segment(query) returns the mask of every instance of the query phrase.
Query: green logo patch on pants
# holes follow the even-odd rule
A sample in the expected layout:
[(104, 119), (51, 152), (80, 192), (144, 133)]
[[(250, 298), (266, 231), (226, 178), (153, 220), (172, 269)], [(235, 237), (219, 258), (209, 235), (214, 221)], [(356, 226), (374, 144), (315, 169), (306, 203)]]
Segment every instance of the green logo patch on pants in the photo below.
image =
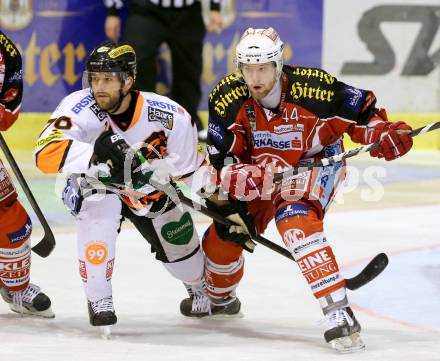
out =
[(189, 243), (193, 235), (194, 229), (193, 222), (189, 213), (190, 212), (185, 212), (182, 216), (179, 221), (175, 222), (171, 222), (164, 225), (161, 229), (161, 234), (166, 241), (174, 245), (184, 245)]

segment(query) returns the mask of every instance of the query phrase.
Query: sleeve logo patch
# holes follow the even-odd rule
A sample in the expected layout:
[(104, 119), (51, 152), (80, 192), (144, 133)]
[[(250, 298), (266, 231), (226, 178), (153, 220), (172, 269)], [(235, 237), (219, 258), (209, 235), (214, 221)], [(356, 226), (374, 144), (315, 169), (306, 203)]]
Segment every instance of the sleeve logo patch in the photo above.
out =
[(159, 122), (166, 128), (170, 130), (173, 128), (173, 120), (174, 122), (173, 114), (169, 112), (164, 111), (157, 108), (152, 107), (148, 107), (148, 121), (153, 122)]
[(31, 221), (29, 217), (27, 217), (27, 219), (25, 223), (20, 229), (15, 232), (8, 233), (7, 235), (9, 239), (10, 242), (13, 243), (19, 242), (27, 239), (30, 235), (32, 231), (32, 225)]

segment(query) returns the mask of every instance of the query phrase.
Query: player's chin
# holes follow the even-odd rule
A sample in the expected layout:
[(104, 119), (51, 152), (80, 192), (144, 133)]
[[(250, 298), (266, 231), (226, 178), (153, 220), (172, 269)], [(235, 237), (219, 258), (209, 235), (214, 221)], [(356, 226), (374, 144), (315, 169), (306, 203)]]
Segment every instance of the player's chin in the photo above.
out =
[(251, 94), (253, 98), (257, 100), (261, 100), (263, 98), (268, 94), (261, 88), (262, 89), (255, 89), (251, 90)]
[(96, 102), (101, 110), (107, 111), (112, 109), (113, 107), (113, 103), (112, 105), (108, 98), (98, 98), (97, 97)]

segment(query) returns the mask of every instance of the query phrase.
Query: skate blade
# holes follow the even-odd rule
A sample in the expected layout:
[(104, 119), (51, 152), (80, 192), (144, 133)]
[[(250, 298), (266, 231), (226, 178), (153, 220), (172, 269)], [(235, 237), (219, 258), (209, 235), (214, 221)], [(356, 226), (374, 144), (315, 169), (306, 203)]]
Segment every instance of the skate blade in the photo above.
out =
[(10, 304), (9, 306), (11, 311), (22, 315), (23, 316), (31, 316), (45, 318), (55, 318), (55, 315), (50, 306), (47, 310), (41, 311), (31, 311), (24, 307), (20, 308), (19, 306), (14, 304)]
[(239, 312), (235, 314), (224, 314), (220, 313), (214, 314), (208, 315), (210, 314), (195, 314), (183, 315), (183, 316), (196, 319), (216, 319), (220, 320), (222, 319), (226, 319), (243, 318), (244, 314), (240, 312)]
[(99, 328), (100, 333), (102, 338), (107, 340), (110, 339), (111, 335), (111, 326), (98, 326)]
[(335, 339), (329, 342), (329, 343), (333, 349), (340, 353), (351, 353), (356, 352), (365, 348), (365, 345), (362, 340), (359, 332), (356, 332), (351, 335)]
[(222, 320), (222, 319), (226, 320), (227, 319), (244, 318), (244, 314), (241, 312), (237, 312), (239, 313), (231, 314), (224, 314), (220, 313), (211, 315), (208, 315), (202, 318), (204, 318), (218, 320)]

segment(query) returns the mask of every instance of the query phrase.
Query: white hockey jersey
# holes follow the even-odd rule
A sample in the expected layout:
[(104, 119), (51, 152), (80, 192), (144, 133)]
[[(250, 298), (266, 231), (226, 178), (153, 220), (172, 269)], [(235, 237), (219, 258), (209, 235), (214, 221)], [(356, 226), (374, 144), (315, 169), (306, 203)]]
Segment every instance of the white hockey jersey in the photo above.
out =
[(196, 171), (204, 161), (206, 155), (197, 145), (197, 131), (187, 111), (177, 103), (168, 98), (154, 93), (144, 92), (139, 92), (133, 117), (129, 123), (128, 128), (124, 131), (111, 119), (109, 115), (98, 107), (89, 89), (83, 89), (65, 97), (52, 114), (48, 123), (41, 134), (37, 142), (34, 154), (34, 159), (38, 168), (44, 173), (86, 173), (89, 167), (94, 148), (94, 143), (98, 136), (105, 130), (111, 128), (113, 132), (121, 135), (129, 145), (135, 146), (142, 142), (150, 145), (140, 150), (147, 159), (165, 157), (172, 168), (171, 176), (177, 178), (189, 175)]

